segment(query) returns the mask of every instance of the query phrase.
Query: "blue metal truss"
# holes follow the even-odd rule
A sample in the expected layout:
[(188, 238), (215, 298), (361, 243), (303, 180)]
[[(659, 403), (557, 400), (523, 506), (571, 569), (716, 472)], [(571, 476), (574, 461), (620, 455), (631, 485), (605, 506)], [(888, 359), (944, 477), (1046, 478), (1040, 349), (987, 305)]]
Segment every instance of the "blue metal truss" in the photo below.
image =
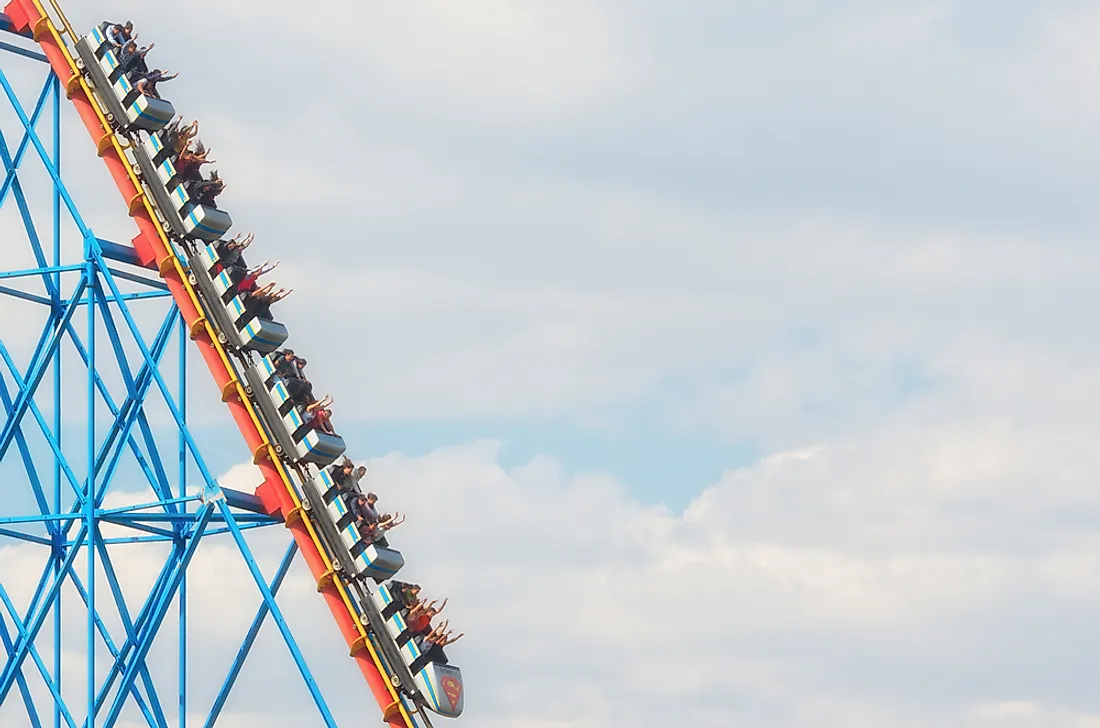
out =
[[(41, 329), (28, 358), (0, 323), (0, 465), (22, 469), (25, 482), (5, 477), (0, 509), (0, 547), (20, 541), (41, 548), (43, 567), (31, 600), (20, 610), (0, 573), (0, 639), (7, 657), (0, 672), (0, 703), (18, 693), (30, 726), (114, 726), (128, 707), (155, 728), (188, 725), (187, 568), (201, 543), (218, 534), (230, 535), (259, 590), (261, 603), (203, 725), (213, 727), (268, 614), (276, 624), (326, 726), (336, 725), (275, 598), (297, 552), (292, 541), (270, 583), (261, 572), (242, 532), (275, 524), (276, 520), (250, 509), (250, 496), (222, 489), (212, 476), (187, 424), (187, 329), (164, 284), (139, 267), (131, 248), (97, 238), (85, 223), (66, 186), (61, 169), (61, 83), (49, 71), (32, 107), (23, 106), (5, 71), (27, 72), (46, 58), (26, 44), (0, 42), (0, 88), (20, 124), (13, 133), (0, 128), (0, 215), (14, 207), (36, 266), (0, 271), (0, 312), (33, 305), (41, 318), (19, 317), (20, 325), (41, 320)], [(170, 544), (170, 551), (149, 593), (138, 603), (125, 598), (109, 545), (139, 548), (144, 544)], [(155, 676), (146, 660), (155, 639), (174, 628), (178, 635), (179, 667), (172, 680)], [(65, 613), (82, 604), (83, 645), (64, 644), (62, 596), (66, 589), (80, 600), (66, 602)], [(148, 502), (118, 509), (103, 506), (113, 484), (131, 491), (147, 485), (154, 495)], [(87, 678), (84, 687), (62, 686), (64, 656), (84, 650)], [(148, 404), (169, 412), (173, 441), (169, 446), (150, 417)], [(49, 179), (48, 189), (24, 189), (25, 165), (39, 165)], [(2, 249), (7, 261), (27, 252), (4, 232)], [(152, 312), (159, 324), (146, 334), (138, 324)], [(179, 712), (170, 722), (165, 696), (172, 692)], [(186, 490), (189, 476), (203, 485), (201, 494)], [(51, 700), (37, 705), (34, 692), (47, 689)], [(103, 524), (130, 534), (104, 537)], [(123, 632), (112, 635), (107, 622), (121, 622)], [(96, 672), (107, 654), (111, 668)], [(83, 389), (84, 397), (74, 397), (74, 384)], [(174, 605), (179, 619), (167, 620)]]

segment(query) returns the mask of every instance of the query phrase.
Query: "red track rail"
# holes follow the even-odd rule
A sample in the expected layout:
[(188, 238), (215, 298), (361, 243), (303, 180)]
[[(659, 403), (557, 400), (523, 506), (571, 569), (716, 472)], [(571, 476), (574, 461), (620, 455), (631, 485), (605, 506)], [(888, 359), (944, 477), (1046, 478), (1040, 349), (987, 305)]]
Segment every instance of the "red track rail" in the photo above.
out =
[(30, 31), (66, 88), (66, 92), (95, 143), (139, 230), (133, 244), (143, 265), (158, 271), (167, 285), (218, 388), (265, 479), (256, 492), (270, 513), (279, 513), (292, 534), (326, 601), (388, 724), (397, 728), (407, 728), (412, 725), (400, 707), (386, 677), (380, 672), (370, 649), (366, 647), (362, 630), (333, 577), (327, 558), (320, 552), (283, 475), (274, 461), (272, 450), (245, 403), (245, 397), (235, 374), (229, 366), (186, 281), (141, 189), (135, 185), (129, 165), (113, 132), (104, 127), (98, 107), (71, 63), (71, 54), (61, 45), (60, 34), (37, 0), (11, 0), (3, 12), (12, 20), (16, 32)]

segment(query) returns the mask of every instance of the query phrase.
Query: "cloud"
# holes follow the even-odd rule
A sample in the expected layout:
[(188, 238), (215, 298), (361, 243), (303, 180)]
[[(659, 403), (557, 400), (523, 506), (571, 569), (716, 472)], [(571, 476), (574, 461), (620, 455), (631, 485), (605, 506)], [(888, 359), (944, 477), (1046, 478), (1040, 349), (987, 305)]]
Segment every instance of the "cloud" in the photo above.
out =
[[(468, 636), (451, 651), (467, 677), (470, 724), (481, 726), (598, 726), (617, 719), (641, 726), (670, 724), (797, 726), (814, 714), (823, 726), (856, 726), (910, 715), (908, 725), (982, 726), (993, 720), (1023, 720), (1041, 714), (1045, 726), (1087, 726), (1089, 685), (1059, 678), (1065, 669), (1090, 675), (1088, 652), (1064, 653), (1061, 636), (1027, 627), (1035, 623), (1081, 625), (1073, 643), (1092, 640), (1091, 615), (1100, 600), (1094, 538), (1079, 520), (1100, 510), (1087, 476), (1096, 455), (1078, 446), (1064, 449), (1057, 477), (1035, 457), (1052, 452), (1051, 436), (961, 423), (958, 429), (936, 425), (919, 436), (899, 424), (883, 432), (771, 455), (748, 467), (729, 471), (681, 512), (637, 503), (626, 484), (607, 474), (573, 474), (546, 456), (509, 470), (500, 465), (498, 444), (488, 441), (411, 458), (395, 453), (370, 461), (370, 482), (385, 507), (410, 514), (390, 540), (406, 554), (405, 577), (422, 583), (432, 596), (448, 597), (451, 623)], [(258, 602), (256, 591), (233, 545), (221, 536), (201, 547), (189, 575), (194, 711), (204, 710)], [(362, 714), (363, 687), (301, 563), (289, 576), (280, 602), (339, 717)], [(227, 725), (301, 724), (311, 709), (276, 634), (269, 625), (226, 716)], [(111, 550), (129, 598), (140, 598), (164, 555), (144, 546)], [(39, 565), (30, 546), (0, 548), (6, 587), (22, 581), (25, 600)], [(287, 540), (277, 526), (249, 537), (268, 575)], [(269, 715), (260, 685), (278, 675), (288, 684), (285, 712)], [(245, 489), (257, 479), (252, 465), (241, 465), (221, 481)], [(79, 655), (80, 610), (70, 607), (72, 649)], [(171, 651), (163, 647), (152, 668), (162, 676), (172, 668)], [(113, 495), (110, 506), (141, 502), (149, 494)]]
[(551, 5), (507, 2), (500, 0), (480, 0), (458, 6), (443, 1), (413, 6), (395, 2), (342, 4), (346, 15), (358, 28), (359, 47), (350, 54), (370, 78), (380, 80), (383, 92), (408, 102), (412, 88), (420, 111), (443, 116), (474, 117), (480, 126), (518, 118), (531, 123), (559, 122), (609, 102), (631, 79), (633, 71), (630, 54), (613, 13), (599, 3), (568, 2)]
[[(953, 668), (961, 650), (987, 646), (1012, 627), (1012, 618), (975, 630), (971, 618), (1042, 584), (1044, 596), (1025, 605), (1051, 617), (1071, 615), (1100, 596), (1095, 588), (1066, 590), (1042, 576), (1034, 559), (1007, 558), (977, 542), (939, 543), (940, 530), (960, 529), (972, 519), (953, 515), (949, 504), (966, 501), (965, 488), (984, 487), (985, 469), (960, 463), (946, 476), (955, 486), (946, 492), (932, 487), (901, 498), (884, 471), (894, 459), (832, 446), (778, 456), (727, 476), (680, 514), (636, 504), (621, 484), (605, 475), (568, 475), (546, 458), (509, 472), (496, 464), (496, 447), (487, 444), (444, 450), (419, 460), (393, 455), (371, 462), (372, 485), (390, 506), (412, 513), (410, 522), (396, 534), (408, 559), (408, 576), (452, 600), (452, 621), (469, 635), (453, 656), (468, 672), (478, 725), (599, 725), (614, 716), (638, 725), (661, 725), (679, 716), (707, 725), (727, 724), (731, 714), (762, 725), (798, 725), (800, 699), (830, 701), (820, 682), (845, 684), (847, 711), (878, 701), (874, 691), (855, 685), (871, 664), (893, 663), (875, 682), (888, 693), (899, 688), (910, 671), (943, 670), (935, 685), (950, 680), (957, 669), (997, 670), (968, 662)], [(196, 564), (193, 599), (217, 595), (222, 604), (248, 605), (246, 578), (231, 598), (207, 586), (207, 578), (223, 584), (234, 558), (230, 548)], [(316, 597), (289, 602), (293, 622), (321, 628), (326, 619)], [(249, 610), (226, 608), (205, 639), (242, 629)], [(917, 481), (938, 466), (935, 452), (921, 447), (912, 476)], [(930, 701), (922, 711), (964, 714), (970, 707), (946, 699)], [(904, 538), (885, 530), (912, 520), (923, 509), (927, 521)], [(349, 672), (340, 650), (321, 658), (324, 672)], [(848, 725), (845, 709), (822, 715), (827, 724)], [(1063, 547), (1045, 557), (1057, 564), (1078, 551)], [(1017, 648), (1043, 638), (1015, 634), (1011, 641)], [(572, 696), (566, 703), (544, 700), (547, 693)], [(913, 709), (901, 696), (888, 709)]]

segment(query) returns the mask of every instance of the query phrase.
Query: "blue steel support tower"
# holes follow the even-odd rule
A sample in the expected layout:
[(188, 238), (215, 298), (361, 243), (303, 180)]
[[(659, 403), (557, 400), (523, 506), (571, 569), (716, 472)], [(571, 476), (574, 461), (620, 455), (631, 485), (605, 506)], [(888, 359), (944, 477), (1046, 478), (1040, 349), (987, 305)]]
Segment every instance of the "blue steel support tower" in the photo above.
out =
[[(292, 540), (270, 582), (260, 571), (242, 532), (280, 522), (264, 514), (255, 496), (221, 488), (210, 472), (187, 423), (187, 329), (165, 285), (139, 266), (133, 248), (98, 238), (87, 225), (70, 192), (62, 162), (62, 85), (37, 49), (13, 34), (0, 41), (0, 252), (0, 403), (3, 407), (0, 449), (0, 549), (18, 544), (41, 556), (40, 575), (27, 600), (17, 597), (19, 575), (0, 572), (0, 639), (7, 657), (0, 672), (1, 715), (21, 701), (29, 726), (114, 726), (122, 715), (157, 728), (188, 725), (188, 680), (187, 569), (200, 545), (221, 533), (230, 535), (259, 590), (260, 606), (203, 724), (213, 726), (269, 613), (275, 622), (326, 726), (336, 724), (274, 598), (298, 550)], [(118, 549), (150, 549), (171, 547), (150, 591), (137, 600), (124, 595), (113, 559)], [(153, 641), (178, 643), (178, 668), (173, 675), (157, 674), (146, 661)], [(153, 493), (145, 503), (107, 508), (104, 498), (120, 489), (130, 494), (143, 487)], [(37, 68), (47, 71), (35, 97), (19, 98), (12, 74), (24, 79)], [(75, 654), (83, 653), (84, 686), (61, 680)], [(78, 645), (71, 625), (83, 626)], [(12, 28), (0, 14), (0, 31)]]

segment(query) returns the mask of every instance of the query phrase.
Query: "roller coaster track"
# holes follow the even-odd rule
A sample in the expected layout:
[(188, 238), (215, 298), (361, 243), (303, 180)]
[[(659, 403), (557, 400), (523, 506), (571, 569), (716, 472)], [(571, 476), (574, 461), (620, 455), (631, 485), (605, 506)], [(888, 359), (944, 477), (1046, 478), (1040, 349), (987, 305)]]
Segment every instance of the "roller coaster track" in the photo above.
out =
[(281, 516), (301, 552), (350, 650), (383, 714), (384, 723), (397, 728), (431, 727), (425, 714), (408, 703), (393, 687), (383, 660), (375, 646), (344, 583), (336, 573), (285, 466), (269, 440), (223, 346), (207, 316), (181, 262), (157, 218), (155, 203), (145, 192), (136, 170), (124, 153), (128, 143), (114, 133), (91, 87), (80, 73), (70, 46), (79, 39), (56, 0), (49, 0), (52, 16), (40, 0), (11, 0), (4, 11), (12, 26), (6, 30), (31, 37), (40, 47), (91, 136), (139, 231), (132, 243), (142, 266), (156, 270), (165, 282), (222, 396), (251, 452), (252, 460), (265, 477), (256, 492), (271, 515)]

